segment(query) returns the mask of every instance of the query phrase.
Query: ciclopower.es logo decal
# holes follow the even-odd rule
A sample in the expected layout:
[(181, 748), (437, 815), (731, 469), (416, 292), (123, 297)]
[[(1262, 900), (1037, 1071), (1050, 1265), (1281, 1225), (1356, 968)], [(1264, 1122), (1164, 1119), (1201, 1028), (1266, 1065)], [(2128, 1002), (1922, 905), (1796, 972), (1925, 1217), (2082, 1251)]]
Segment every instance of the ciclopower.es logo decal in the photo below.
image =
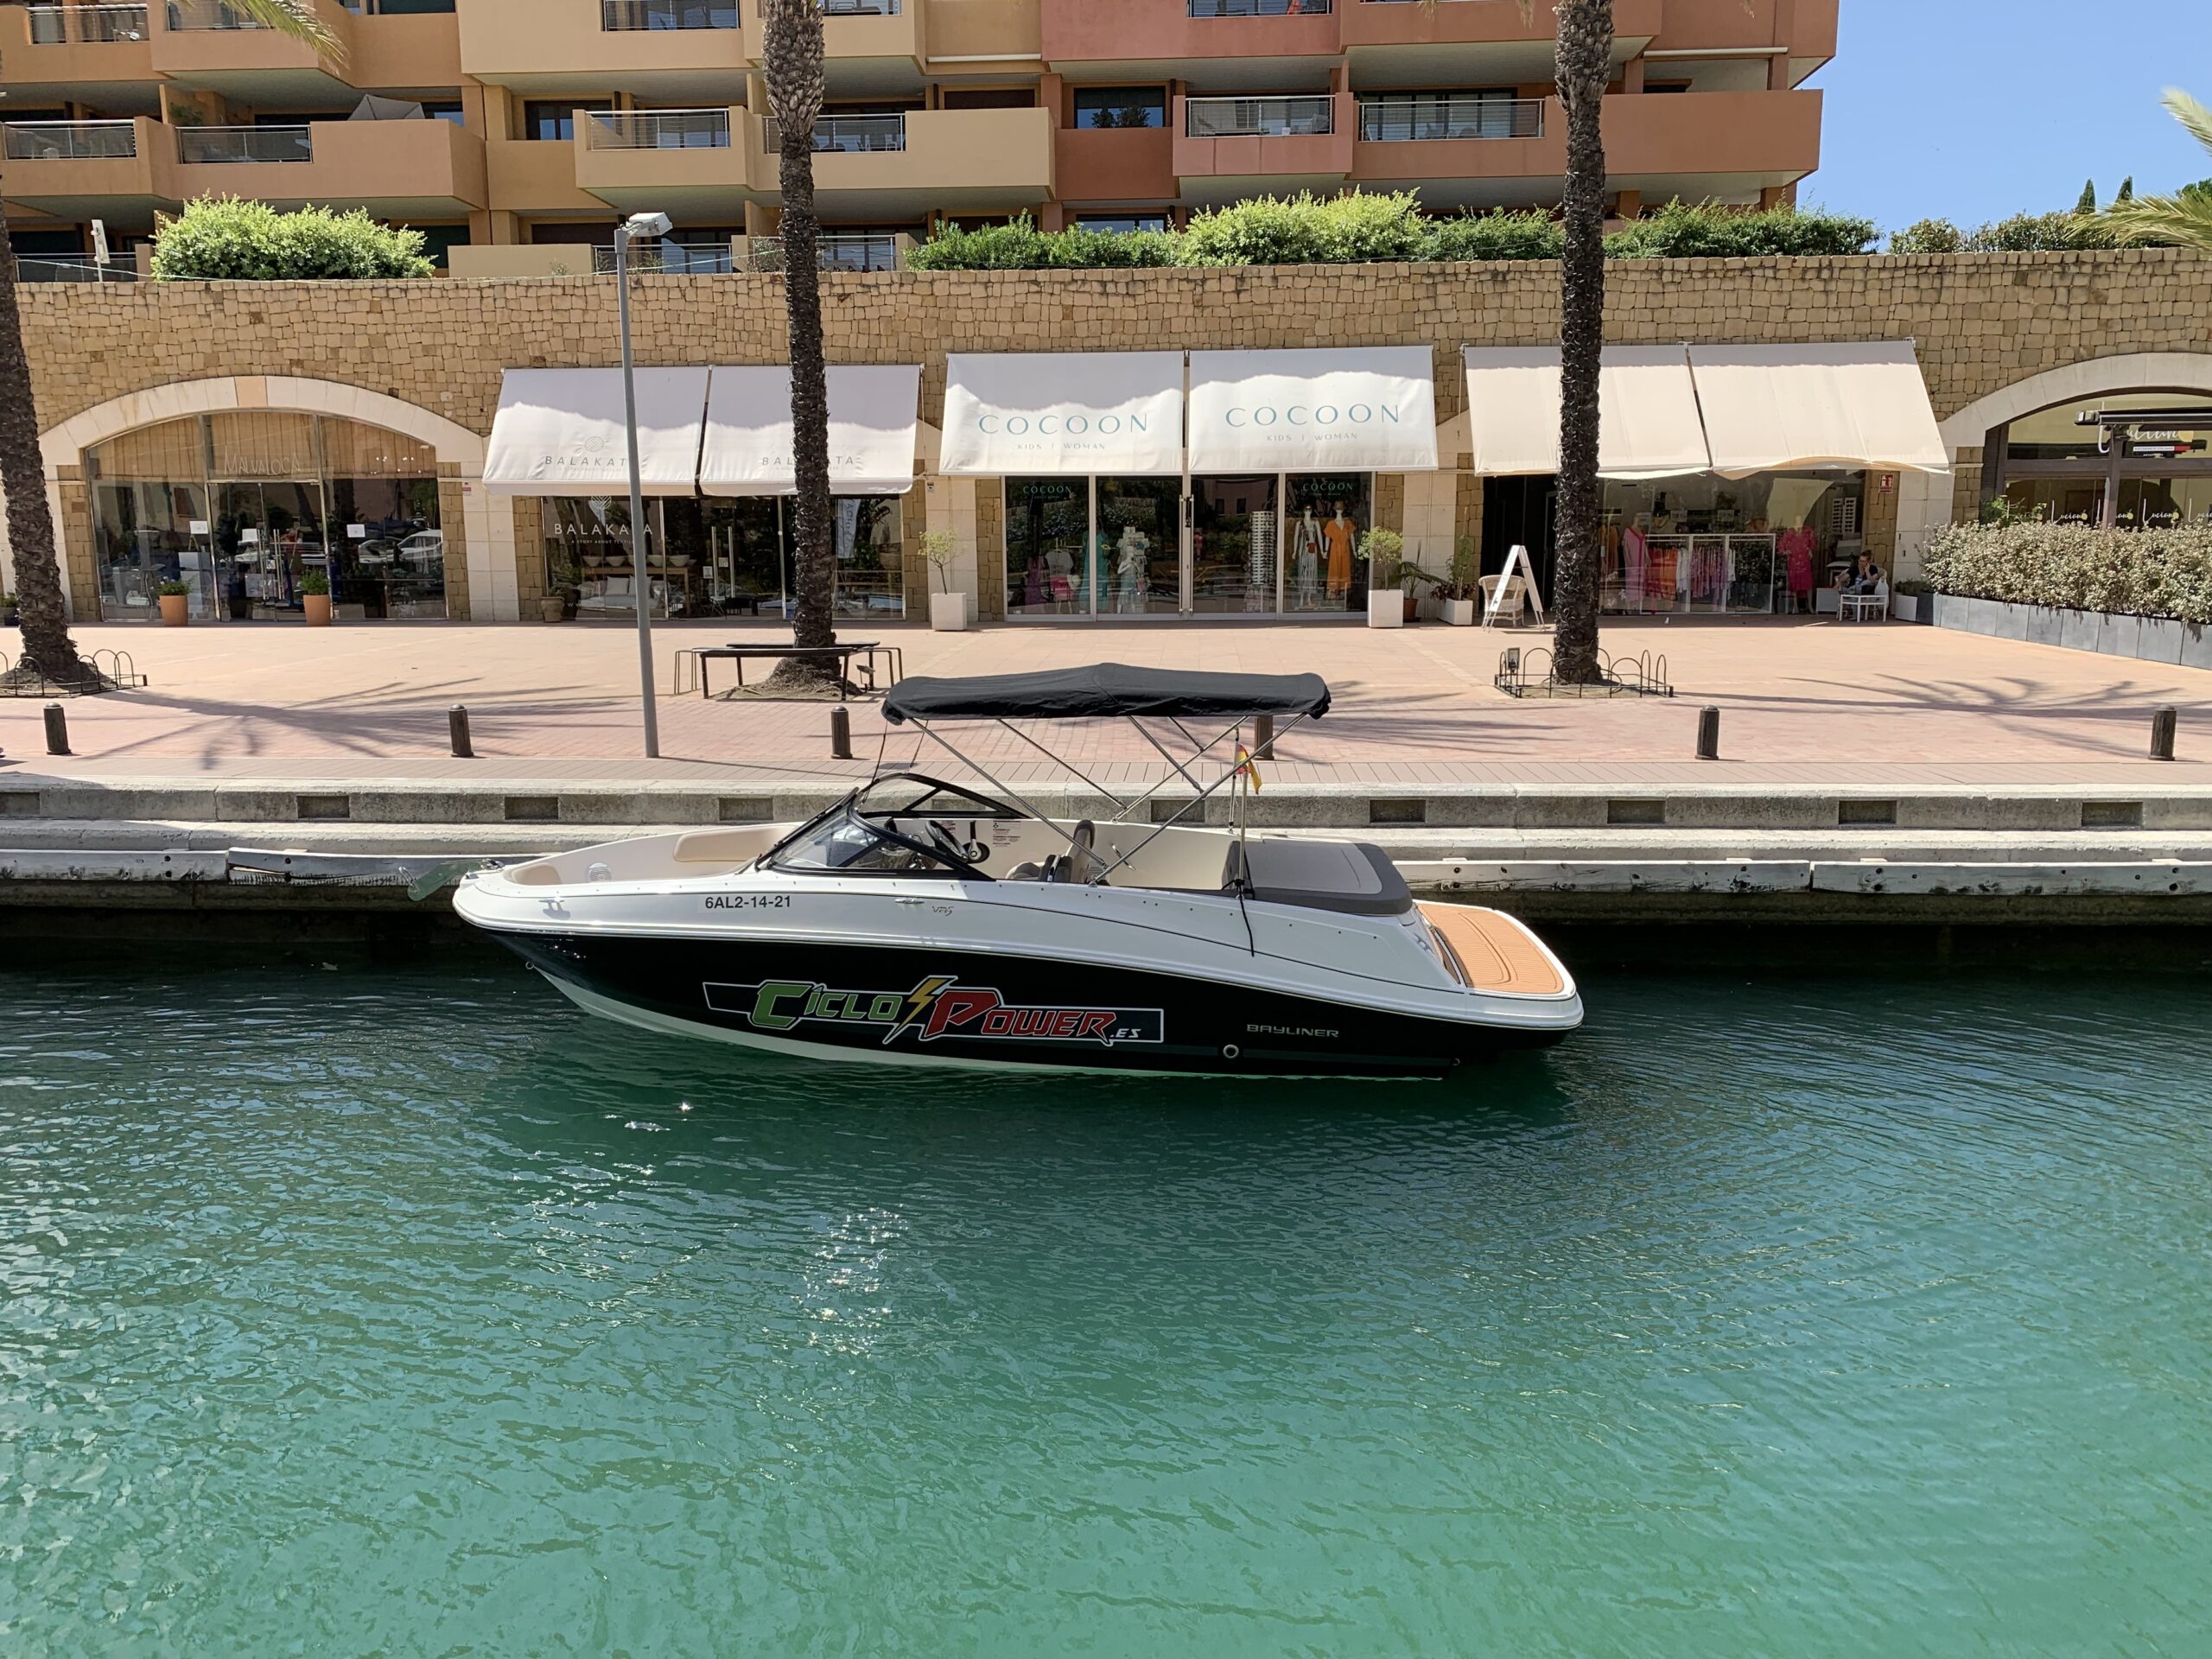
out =
[(704, 983), (702, 990), (709, 1009), (744, 1018), (758, 1032), (784, 1032), (804, 1026), (829, 1025), (855, 1030), (881, 1028), (886, 1046), (910, 1030), (922, 1044), (953, 1038), (1020, 1042), (1082, 1042), (1103, 1045), (1164, 1042), (1164, 1012), (1157, 1008), (1118, 1008), (1088, 1006), (1011, 1004), (995, 988), (959, 985), (953, 976), (932, 976), (905, 992), (838, 989), (812, 981), (768, 981), (755, 984)]

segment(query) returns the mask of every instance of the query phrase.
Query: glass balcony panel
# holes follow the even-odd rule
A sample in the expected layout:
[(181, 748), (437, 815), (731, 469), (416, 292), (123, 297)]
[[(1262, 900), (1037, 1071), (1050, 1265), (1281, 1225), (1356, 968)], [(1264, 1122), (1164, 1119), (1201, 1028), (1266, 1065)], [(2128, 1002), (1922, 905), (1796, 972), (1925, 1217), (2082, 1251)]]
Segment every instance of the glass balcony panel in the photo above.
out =
[(1216, 97), (1186, 99), (1186, 135), (1194, 137), (1313, 136), (1333, 132), (1334, 100), (1327, 95), (1253, 98)]
[(172, 33), (216, 30), (256, 30), (265, 27), (260, 22), (222, 0), (167, 0), (168, 24)]
[(1536, 138), (1544, 135), (1544, 101), (1483, 94), (1413, 94), (1377, 96), (1360, 101), (1360, 138), (1370, 142), (1415, 142), (1467, 139)]
[(314, 159), (311, 130), (307, 125), (182, 128), (178, 130), (180, 161), (188, 164), (309, 162)]
[(8, 124), (5, 128), (4, 154), (7, 159), (22, 161), (131, 158), (137, 154), (136, 126), (130, 119), (86, 122)]
[(727, 108), (702, 110), (654, 111), (602, 111), (588, 115), (586, 146), (592, 150), (633, 149), (726, 149), (732, 145), (730, 115)]
[(739, 7), (729, 0), (601, 0), (601, 29), (606, 31), (732, 29), (739, 28)]
[(889, 16), (901, 15), (903, 0), (819, 0), (820, 10), (825, 16)]
[(1330, 14), (1333, 0), (1187, 0), (1187, 16), (1193, 18), (1314, 16)]

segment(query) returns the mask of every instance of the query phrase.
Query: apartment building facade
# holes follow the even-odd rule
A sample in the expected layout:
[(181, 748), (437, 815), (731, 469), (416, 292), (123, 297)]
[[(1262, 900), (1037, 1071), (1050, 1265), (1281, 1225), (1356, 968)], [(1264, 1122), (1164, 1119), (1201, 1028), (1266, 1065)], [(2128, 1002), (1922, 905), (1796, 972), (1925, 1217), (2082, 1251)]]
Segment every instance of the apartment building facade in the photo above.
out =
[[(663, 265), (697, 273), (772, 257), (779, 192), (757, 0), (313, 0), (344, 51), (327, 59), (252, 27), (221, 0), (0, 4), (0, 193), (27, 276), (87, 275), (98, 220), (121, 265), (162, 214), (201, 194), (347, 207), (419, 229), (453, 275), (491, 276), (589, 271), (621, 216), (651, 208), (675, 219)], [(1047, 227), (1160, 228), (1206, 207), (1268, 193), (1413, 188), (1432, 213), (1555, 204), (1565, 157), (1564, 119), (1554, 92), (1550, 7), (1539, 0), (1528, 20), (1510, 0), (824, 0), (829, 108), (816, 136), (817, 192), (832, 264), (880, 270), (934, 225), (1029, 213)], [(1839, 0), (1616, 0), (1616, 75), (1604, 110), (1612, 211), (1623, 218), (1675, 198), (1755, 204), (1788, 200), (1820, 160), (1821, 94), (1802, 83), (1834, 54)]]

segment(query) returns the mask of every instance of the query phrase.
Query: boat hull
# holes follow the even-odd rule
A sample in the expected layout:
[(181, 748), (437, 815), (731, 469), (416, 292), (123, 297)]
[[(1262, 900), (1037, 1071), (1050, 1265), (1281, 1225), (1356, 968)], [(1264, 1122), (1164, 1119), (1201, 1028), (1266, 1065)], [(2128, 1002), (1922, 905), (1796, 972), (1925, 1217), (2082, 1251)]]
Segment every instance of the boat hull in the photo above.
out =
[(1442, 1077), (1460, 1063), (1511, 1050), (1548, 1047), (1566, 1033), (1430, 1018), (1345, 1002), (1122, 966), (996, 956), (923, 946), (835, 944), (813, 942), (500, 931), (499, 937), (587, 1009), (632, 1023), (772, 1050), (851, 1062), (1235, 1076)]

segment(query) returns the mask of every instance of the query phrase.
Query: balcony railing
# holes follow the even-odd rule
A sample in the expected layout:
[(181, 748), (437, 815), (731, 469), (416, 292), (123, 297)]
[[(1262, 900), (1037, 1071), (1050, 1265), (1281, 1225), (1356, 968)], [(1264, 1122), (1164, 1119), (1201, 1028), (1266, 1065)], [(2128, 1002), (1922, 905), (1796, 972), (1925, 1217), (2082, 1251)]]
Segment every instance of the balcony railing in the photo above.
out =
[(586, 149), (593, 150), (726, 149), (732, 145), (730, 112), (727, 108), (678, 111), (594, 112), (587, 115)]
[(221, 0), (167, 0), (168, 27), (173, 33), (218, 30), (256, 30), (266, 26)]
[(132, 158), (137, 154), (136, 125), (130, 119), (53, 123), (10, 123), (4, 127), (4, 155), (8, 160), (43, 161)]
[(734, 29), (740, 26), (739, 8), (732, 0), (601, 0), (601, 28), (603, 31)]
[(30, 256), (17, 260), (19, 280), (28, 283), (102, 283), (137, 281), (138, 274), (134, 264), (111, 263), (103, 267), (90, 256)]
[[(900, 113), (825, 116), (817, 119), (811, 148), (815, 152), (861, 153), (903, 151), (906, 147), (906, 117)], [(766, 148), (772, 154), (780, 151), (780, 125), (772, 117), (764, 123)]]
[(880, 16), (901, 15), (903, 0), (819, 0), (820, 10), (825, 16)]
[(32, 44), (97, 43), (146, 41), (149, 36), (149, 15), (145, 4), (105, 4), (85, 6), (38, 5), (26, 8)]
[(1334, 0), (1186, 0), (1187, 16), (1193, 18), (1311, 16), (1330, 14)]
[[(817, 268), (825, 271), (887, 271), (902, 268), (906, 250), (914, 244), (912, 236), (897, 232), (831, 232), (820, 235), (817, 245)], [(756, 236), (747, 239), (742, 269), (755, 272), (780, 272), (785, 268), (782, 238)]]
[(1382, 97), (1361, 101), (1359, 137), (1367, 142), (1412, 142), (1471, 139), (1537, 138), (1544, 136), (1544, 100), (1503, 97), (1421, 95), (1408, 97)]
[[(668, 274), (728, 274), (735, 264), (730, 240), (721, 239), (711, 244), (690, 244), (665, 239), (633, 245), (629, 254), (630, 269), (634, 272)], [(594, 274), (612, 275), (615, 270), (615, 249), (610, 245), (592, 247)]]
[(1311, 136), (1328, 135), (1333, 131), (1334, 100), (1326, 95), (1251, 98), (1230, 97), (1190, 98), (1185, 99), (1185, 135), (1195, 137)]
[(266, 163), (309, 162), (314, 159), (311, 129), (305, 125), (181, 128), (178, 130), (179, 161), (188, 164)]

